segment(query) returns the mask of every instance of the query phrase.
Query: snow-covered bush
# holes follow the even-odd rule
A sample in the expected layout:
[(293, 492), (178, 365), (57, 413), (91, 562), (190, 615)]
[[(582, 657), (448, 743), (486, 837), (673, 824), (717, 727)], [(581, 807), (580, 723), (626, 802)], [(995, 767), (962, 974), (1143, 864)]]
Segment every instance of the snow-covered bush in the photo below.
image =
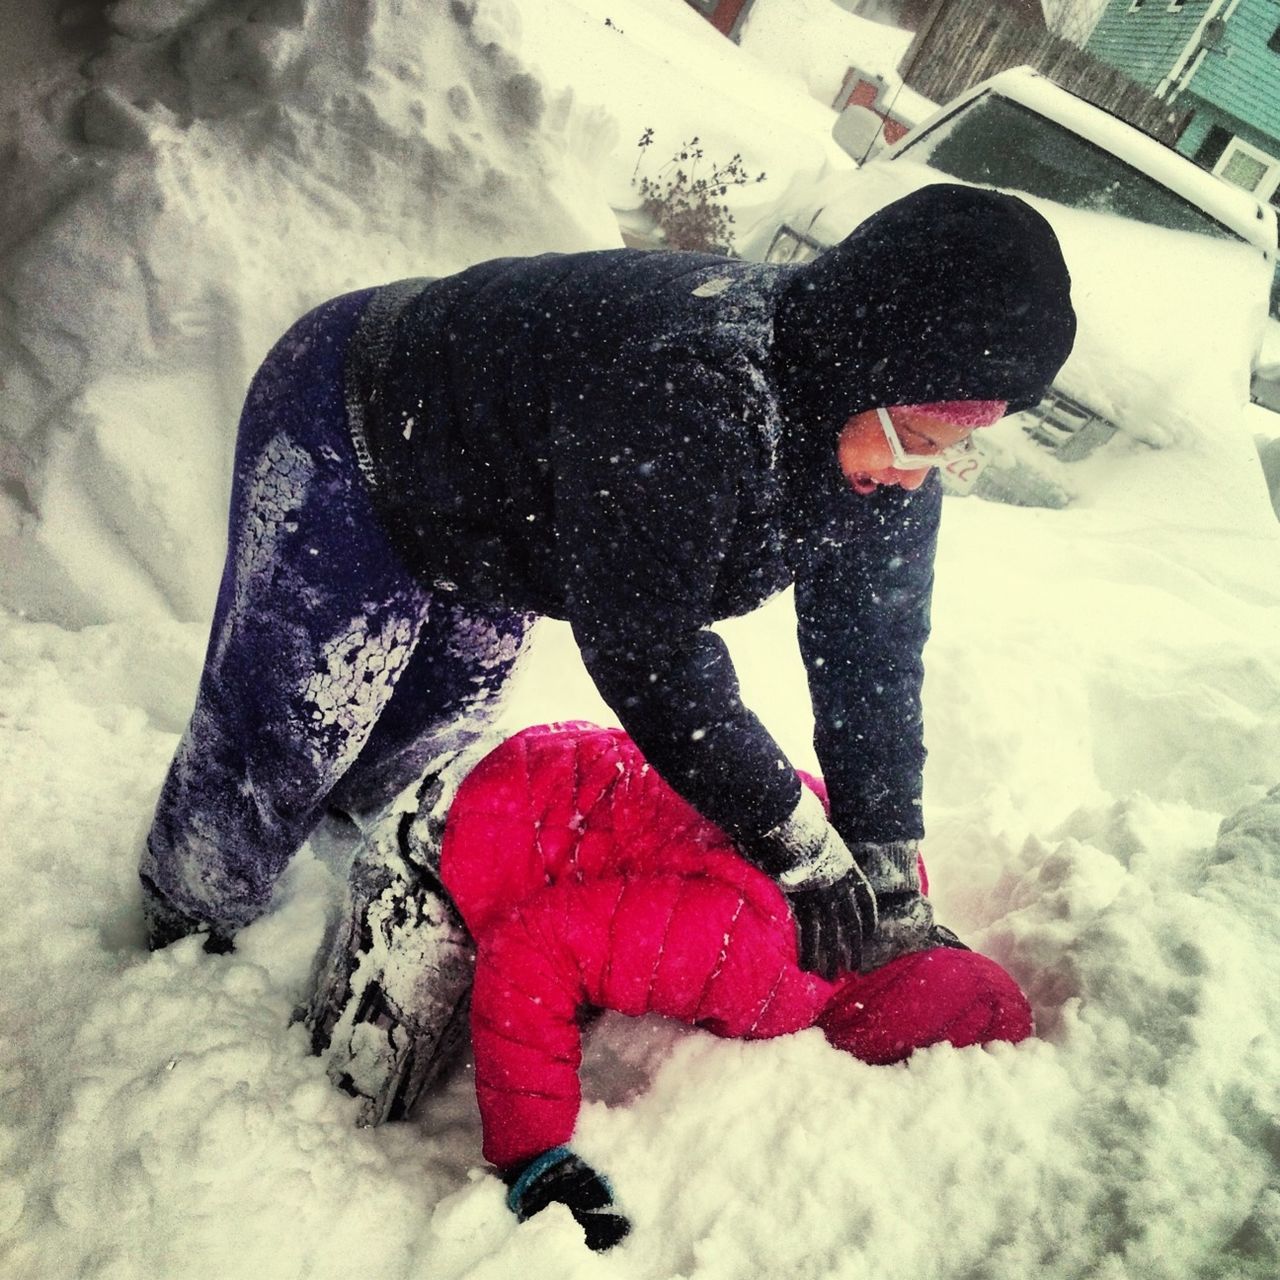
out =
[(763, 172), (752, 178), (745, 168), (742, 156), (738, 152), (722, 164), (707, 157), (698, 135), (683, 143), (674, 154), (654, 175), (640, 175), (639, 168), (655, 138), (653, 129), (646, 129), (637, 144), (641, 152), (634, 179), (642, 198), (642, 211), (652, 222), (669, 249), (732, 253), (734, 215), (723, 201), (730, 189), (764, 181), (767, 175)]

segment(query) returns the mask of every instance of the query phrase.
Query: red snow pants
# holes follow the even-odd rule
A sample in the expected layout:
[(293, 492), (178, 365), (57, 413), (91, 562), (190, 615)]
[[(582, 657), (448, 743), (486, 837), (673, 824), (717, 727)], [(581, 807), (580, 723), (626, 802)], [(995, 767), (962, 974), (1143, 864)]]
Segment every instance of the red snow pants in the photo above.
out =
[[(784, 898), (774, 882), (743, 859), (726, 835), (670, 790), (622, 731), (569, 723), (524, 730), (484, 758), (464, 782), (450, 810), (442, 852), (442, 878), (478, 944), (471, 1034), (486, 1159), (501, 1168), (569, 1140), (580, 1109), (581, 1013), (592, 1006), (634, 1015), (655, 1012), (727, 1037), (769, 1038), (818, 1024), (833, 1044), (871, 1062), (901, 1061), (916, 1048), (946, 1040), (956, 1045), (1024, 1038), (1031, 1030), (1030, 1009), (1013, 979), (992, 961), (973, 952), (937, 949), (902, 958), (869, 975), (845, 974), (833, 984), (798, 968), (794, 926)], [(804, 778), (822, 796), (821, 782)]]

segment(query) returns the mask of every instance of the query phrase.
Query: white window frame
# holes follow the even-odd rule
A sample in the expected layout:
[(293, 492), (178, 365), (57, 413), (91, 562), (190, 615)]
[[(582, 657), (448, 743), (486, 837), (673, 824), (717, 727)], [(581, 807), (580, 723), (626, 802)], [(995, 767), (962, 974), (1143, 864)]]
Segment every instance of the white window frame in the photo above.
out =
[(1234, 135), (1224, 149), (1212, 172), (1220, 178), (1233, 155), (1237, 151), (1264, 164), (1268, 169), (1258, 186), (1250, 192), (1261, 201), (1268, 201), (1280, 185), (1280, 158), (1263, 151)]

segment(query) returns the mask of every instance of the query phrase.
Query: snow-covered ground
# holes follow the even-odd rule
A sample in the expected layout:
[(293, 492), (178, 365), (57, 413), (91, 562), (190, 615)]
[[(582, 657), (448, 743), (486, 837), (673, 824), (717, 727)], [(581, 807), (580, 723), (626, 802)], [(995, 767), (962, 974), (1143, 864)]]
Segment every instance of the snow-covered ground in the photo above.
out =
[[(1097, 456), (1080, 502), (1057, 513), (948, 499), (928, 664), (927, 852), (941, 918), (1010, 968), (1033, 996), (1040, 1037), (1015, 1049), (924, 1052), (903, 1068), (873, 1069), (833, 1052), (816, 1031), (765, 1044), (730, 1044), (658, 1021), (603, 1020), (592, 1034), (581, 1151), (610, 1174), (636, 1231), (621, 1249), (597, 1259), (559, 1209), (517, 1228), (479, 1157), (479, 1124), (465, 1071), (413, 1124), (356, 1130), (355, 1103), (331, 1088), (291, 1017), (337, 888), (334, 839), (318, 837), (286, 874), (276, 910), (218, 958), (187, 942), (150, 957), (142, 950), (134, 874), (139, 834), (192, 699), (219, 562), (230, 433), (248, 375), (278, 331), (309, 304), (359, 283), (448, 270), (490, 255), (616, 244), (617, 176), (630, 174), (635, 123), (723, 139), (783, 190), (823, 169), (830, 116), (796, 83), (726, 46), (678, 0), (352, 5), (333, 0), (124, 0), (108, 9), (117, 36), (78, 73), (105, 30), (10, 15), (27, 72), (21, 93), (9, 83), (0, 220), (5, 575), (0, 591), (0, 1012), (0, 1275), (20, 1279), (405, 1277), (1010, 1277), (1274, 1277), (1280, 1266), (1280, 799), (1263, 800), (1280, 776), (1280, 541), (1245, 428), (1171, 363), (1168, 384), (1206, 399), (1189, 426)], [(800, 765), (812, 763), (806, 698), (785, 598), (726, 628), (750, 699)], [(607, 719), (561, 626), (548, 624), (510, 712), (511, 726), (575, 714)], [(1205, 315), (1222, 300), (1205, 280)]]

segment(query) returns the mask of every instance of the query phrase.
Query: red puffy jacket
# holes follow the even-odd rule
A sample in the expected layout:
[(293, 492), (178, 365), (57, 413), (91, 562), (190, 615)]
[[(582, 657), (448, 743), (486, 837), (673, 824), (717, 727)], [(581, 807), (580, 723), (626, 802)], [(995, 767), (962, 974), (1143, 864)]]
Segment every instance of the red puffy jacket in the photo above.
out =
[[(871, 1063), (899, 1061), (921, 1046), (945, 1040), (957, 1045), (1024, 1038), (1031, 1030), (1030, 1009), (1013, 979), (991, 960), (968, 951), (937, 949), (902, 958), (869, 975), (848, 974), (831, 983), (798, 968), (794, 927), (784, 897), (773, 881), (742, 859), (727, 836), (671, 791), (621, 730), (569, 723), (524, 730), (487, 756), (464, 781), (451, 808), (443, 845), (442, 878), (476, 940), (478, 951), (471, 1024), (485, 1158), (503, 1168), (570, 1139), (580, 1107), (581, 1011), (592, 1006), (634, 1015), (655, 1012), (729, 1037), (769, 1038), (818, 1024), (832, 1043)], [(822, 796), (821, 782), (804, 778)]]

